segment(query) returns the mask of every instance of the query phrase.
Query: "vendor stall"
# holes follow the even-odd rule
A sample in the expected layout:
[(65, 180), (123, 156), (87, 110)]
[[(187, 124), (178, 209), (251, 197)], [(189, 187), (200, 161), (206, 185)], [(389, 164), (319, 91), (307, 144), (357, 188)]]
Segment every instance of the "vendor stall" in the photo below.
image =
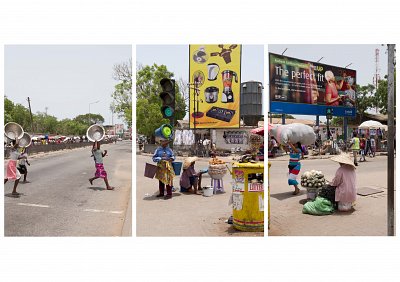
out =
[(232, 197), (233, 213), (233, 226), (237, 229), (243, 231), (264, 231), (264, 190), (263, 181), (264, 165), (261, 161), (256, 163), (235, 163), (232, 165), (233, 189)]

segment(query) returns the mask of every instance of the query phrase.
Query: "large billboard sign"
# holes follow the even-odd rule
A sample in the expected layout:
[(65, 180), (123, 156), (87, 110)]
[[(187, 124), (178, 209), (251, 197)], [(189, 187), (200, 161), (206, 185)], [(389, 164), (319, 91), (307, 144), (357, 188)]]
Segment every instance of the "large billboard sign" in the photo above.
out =
[(355, 90), (356, 82), (356, 71), (354, 70), (327, 65), (284, 56), (271, 53), (269, 53), (269, 70), (270, 92), (270, 111), (274, 113), (302, 114), (307, 115), (326, 115), (326, 109), (330, 107), (333, 111), (333, 116), (355, 116), (356, 112), (356, 94)]
[(189, 45), (189, 67), (190, 95), (189, 112), (190, 116), (189, 120), (190, 128), (240, 128), (240, 95), (241, 73), (241, 45), (233, 44), (220, 44), (218, 45)]

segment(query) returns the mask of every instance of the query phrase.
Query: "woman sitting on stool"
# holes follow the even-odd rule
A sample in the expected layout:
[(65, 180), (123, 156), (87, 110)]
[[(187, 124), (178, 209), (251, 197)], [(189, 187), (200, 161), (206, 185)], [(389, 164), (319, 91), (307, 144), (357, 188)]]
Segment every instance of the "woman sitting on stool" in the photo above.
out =
[(196, 157), (190, 157), (185, 159), (183, 166), (183, 171), (180, 180), (181, 192), (190, 192), (193, 186), (193, 193), (199, 195), (201, 194), (199, 192), (198, 194), (198, 189), (201, 189), (201, 178), (202, 172), (196, 172), (194, 168), (195, 162), (198, 158)]

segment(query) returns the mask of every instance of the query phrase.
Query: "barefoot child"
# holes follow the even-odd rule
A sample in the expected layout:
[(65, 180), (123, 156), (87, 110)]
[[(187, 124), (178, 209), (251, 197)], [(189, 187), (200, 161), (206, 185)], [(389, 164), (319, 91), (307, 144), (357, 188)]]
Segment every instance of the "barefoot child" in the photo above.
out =
[(9, 180), (14, 180), (14, 185), (12, 193), (12, 195), (17, 196), (20, 194), (16, 191), (21, 175), (17, 168), (17, 161), (20, 159), (25, 158), (20, 156), (20, 152), (18, 150), (18, 145), (17, 141), (13, 140), (12, 143), (12, 148), (10, 154), (10, 158), (7, 164), (7, 169), (6, 176), (4, 180), (4, 185)]
[(28, 156), (26, 147), (23, 147), (21, 153), (21, 158), (19, 161), (19, 165), (17, 169), (18, 169), (20, 173), (24, 175), (24, 178), (23, 183), (27, 183), (27, 179), (26, 181), (27, 175), (27, 169), (26, 165), (27, 163), (30, 167), (30, 164), (28, 160)]
[(107, 177), (107, 173), (104, 168), (103, 161), (103, 156), (104, 158), (107, 154), (107, 150), (103, 150), (105, 151), (100, 150), (100, 143), (96, 140), (93, 145), (92, 152), (92, 153), (94, 157), (96, 170), (95, 175), (95, 177), (89, 179), (90, 184), (93, 185), (93, 180), (100, 178), (103, 178), (106, 185), (107, 190), (114, 190), (114, 188), (109, 185)]

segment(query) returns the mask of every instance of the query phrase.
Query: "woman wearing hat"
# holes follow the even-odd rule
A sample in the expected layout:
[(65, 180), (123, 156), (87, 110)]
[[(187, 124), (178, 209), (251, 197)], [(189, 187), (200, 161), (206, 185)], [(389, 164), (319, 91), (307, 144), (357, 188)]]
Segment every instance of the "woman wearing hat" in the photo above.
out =
[(337, 156), (332, 157), (331, 160), (339, 163), (340, 167), (336, 171), (334, 179), (330, 183), (331, 186), (336, 186), (335, 195), (335, 201), (339, 203), (339, 211), (347, 211), (351, 209), (353, 203), (356, 199), (356, 171), (355, 173), (356, 166), (347, 154), (342, 154)]
[(196, 157), (190, 157), (185, 159), (183, 166), (183, 171), (180, 180), (181, 192), (189, 192), (189, 191), (193, 186), (193, 192), (194, 194), (198, 194), (198, 187), (201, 182), (201, 172), (197, 173), (194, 168), (195, 162), (198, 158)]
[(172, 193), (173, 179), (175, 176), (174, 170), (171, 162), (175, 160), (175, 156), (173, 152), (168, 145), (170, 140), (163, 139), (159, 141), (161, 145), (157, 148), (153, 156), (153, 161), (157, 163), (157, 169), (156, 173), (155, 178), (159, 180), (159, 193), (156, 197), (163, 197), (165, 188), (166, 186), (167, 194), (164, 199), (168, 199), (172, 198)]

